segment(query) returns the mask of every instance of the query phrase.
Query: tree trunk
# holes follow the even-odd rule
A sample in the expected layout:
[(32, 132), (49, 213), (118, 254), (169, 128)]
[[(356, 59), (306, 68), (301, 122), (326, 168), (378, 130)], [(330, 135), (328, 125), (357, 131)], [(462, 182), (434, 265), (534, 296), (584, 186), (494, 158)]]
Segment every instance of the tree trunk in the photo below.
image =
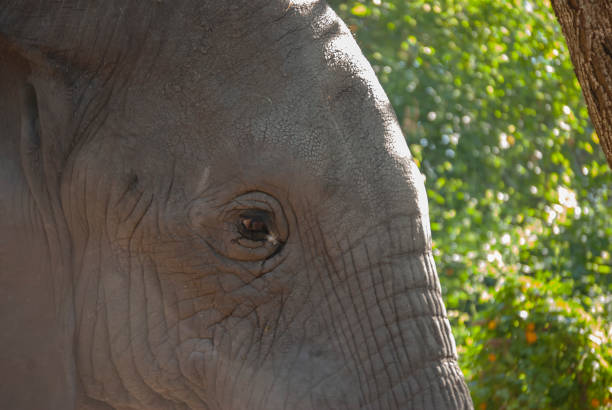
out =
[(593, 123), (609, 165), (612, 169), (612, 2), (608, 0), (552, 0), (552, 6), (565, 36), (576, 75), (578, 80), (581, 85), (591, 119)]

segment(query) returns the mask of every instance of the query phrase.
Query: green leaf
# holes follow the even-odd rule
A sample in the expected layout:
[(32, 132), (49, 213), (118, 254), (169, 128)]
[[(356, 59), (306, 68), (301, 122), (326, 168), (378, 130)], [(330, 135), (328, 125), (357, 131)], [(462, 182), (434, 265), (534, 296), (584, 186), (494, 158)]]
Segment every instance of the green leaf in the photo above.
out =
[(361, 4), (357, 4), (351, 8), (351, 13), (356, 16), (361, 17), (362, 17), (366, 16), (369, 12), (368, 8), (365, 5)]

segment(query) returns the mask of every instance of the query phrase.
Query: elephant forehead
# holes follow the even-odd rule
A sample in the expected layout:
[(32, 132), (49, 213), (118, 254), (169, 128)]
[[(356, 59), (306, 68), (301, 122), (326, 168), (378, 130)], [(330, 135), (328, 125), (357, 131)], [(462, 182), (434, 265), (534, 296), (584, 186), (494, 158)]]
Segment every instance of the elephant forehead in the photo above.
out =
[[(368, 122), (372, 124), (392, 125), (395, 120), (383, 92), (367, 62), (361, 54), (347, 29), (339, 25), (327, 39), (314, 38), (313, 29), (306, 29), (310, 34), (289, 34), (282, 40), (272, 40), (260, 34), (254, 35), (249, 40), (236, 40), (234, 48), (196, 53), (177, 54), (176, 48), (168, 47), (145, 69), (135, 69), (136, 76), (143, 75), (143, 79), (135, 78), (126, 92), (121, 91), (120, 104), (109, 107), (117, 118), (116, 124), (123, 124), (132, 129), (133, 133), (151, 137), (157, 134), (164, 139), (171, 139), (173, 135), (196, 140), (196, 145), (204, 143), (203, 152), (214, 152), (229, 139), (238, 147), (268, 151), (271, 144), (278, 153), (286, 146), (294, 155), (316, 157), (315, 152), (321, 150), (329, 151), (332, 146), (339, 150), (354, 151), (352, 146), (363, 143), (364, 133), (347, 129), (348, 123)], [(369, 139), (388, 135), (383, 132), (370, 132)], [(260, 147), (254, 147), (252, 142), (259, 143)]]
[[(181, 44), (168, 46), (153, 58), (129, 70), (131, 77), (125, 89), (118, 88), (114, 93), (114, 99), (106, 106), (113, 118), (112, 126), (132, 134), (141, 134), (152, 138), (157, 134), (164, 139), (171, 139), (175, 136), (200, 139), (200, 143), (210, 143), (209, 150), (226, 139), (242, 138), (288, 134), (295, 134), (296, 129), (319, 116), (319, 112), (325, 109), (325, 90), (322, 81), (326, 70), (321, 47), (305, 41), (298, 55), (291, 56), (290, 46), (284, 47), (280, 44), (271, 42), (257, 48), (250, 44), (236, 40), (235, 47), (203, 53), (187, 53), (180, 50)], [(118, 71), (117, 77), (123, 75)]]
[[(148, 153), (133, 161), (148, 163), (157, 158), (153, 173), (167, 173), (169, 165), (184, 172), (187, 179), (196, 179), (208, 172), (207, 179), (213, 181), (235, 178), (246, 183), (255, 183), (254, 177), (276, 184), (286, 185), (288, 179), (302, 183), (309, 179), (315, 185), (342, 187), (374, 205), (378, 201), (371, 199), (390, 195), (416, 197), (413, 188), (406, 190), (406, 177), (414, 179), (418, 172), (406, 164), (409, 153), (391, 107), (371, 68), (359, 50), (351, 34), (330, 9), (318, 2), (316, 7), (309, 3), (267, 25), (255, 25), (252, 20), (245, 22), (253, 30), (240, 31), (241, 35), (227, 37), (232, 32), (218, 26), (208, 34), (189, 29), (200, 34), (169, 39), (155, 54), (143, 56), (140, 65), (130, 71), (132, 76), (128, 87), (118, 92), (117, 103), (110, 103), (107, 125), (112, 134), (122, 138), (130, 134), (129, 143), (142, 148), (132, 153)], [(174, 163), (167, 161), (168, 153), (175, 159)], [(385, 188), (376, 188), (384, 181)], [(394, 188), (404, 192), (396, 194)]]

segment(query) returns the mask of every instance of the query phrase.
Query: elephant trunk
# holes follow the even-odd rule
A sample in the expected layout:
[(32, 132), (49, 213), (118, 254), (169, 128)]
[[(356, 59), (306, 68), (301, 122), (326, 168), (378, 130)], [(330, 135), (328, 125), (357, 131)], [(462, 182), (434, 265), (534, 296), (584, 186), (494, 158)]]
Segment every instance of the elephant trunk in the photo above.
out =
[[(344, 351), (353, 357), (354, 368), (359, 377), (362, 408), (376, 409), (472, 409), (470, 395), (457, 362), (456, 348), (444, 305), (431, 249), (431, 242), (427, 217), (414, 216), (393, 218), (394, 222), (364, 239), (335, 246), (338, 252), (335, 263), (327, 262), (332, 270), (330, 277), (338, 277), (335, 294), (338, 311), (331, 314), (339, 318), (342, 310), (345, 320), (335, 323)], [(343, 277), (342, 272), (350, 272)]]
[(379, 388), (373, 400), (377, 408), (454, 409), (472, 408), (469, 392), (457, 363), (457, 355), (453, 336), (442, 299), (441, 292), (431, 252), (427, 251), (420, 254), (412, 253), (400, 258), (396, 266), (391, 262), (387, 268), (392, 288), (390, 296), (377, 300), (377, 307), (371, 309), (370, 316), (378, 315), (383, 326), (373, 331), (374, 337), (369, 343), (378, 347), (380, 354), (370, 357), (371, 378)]

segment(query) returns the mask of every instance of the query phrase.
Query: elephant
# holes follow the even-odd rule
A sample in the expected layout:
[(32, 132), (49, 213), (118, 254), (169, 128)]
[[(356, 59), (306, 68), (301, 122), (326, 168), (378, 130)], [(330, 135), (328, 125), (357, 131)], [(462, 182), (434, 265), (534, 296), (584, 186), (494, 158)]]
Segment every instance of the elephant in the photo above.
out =
[(3, 0), (0, 9), (0, 117), (2, 132), (0, 171), (0, 319), (1, 403), (8, 409), (464, 409), (474, 407), (461, 370), (434, 263), (424, 180), (408, 149), (392, 107), (349, 30), (323, 0), (162, 0), (56, 1)]

